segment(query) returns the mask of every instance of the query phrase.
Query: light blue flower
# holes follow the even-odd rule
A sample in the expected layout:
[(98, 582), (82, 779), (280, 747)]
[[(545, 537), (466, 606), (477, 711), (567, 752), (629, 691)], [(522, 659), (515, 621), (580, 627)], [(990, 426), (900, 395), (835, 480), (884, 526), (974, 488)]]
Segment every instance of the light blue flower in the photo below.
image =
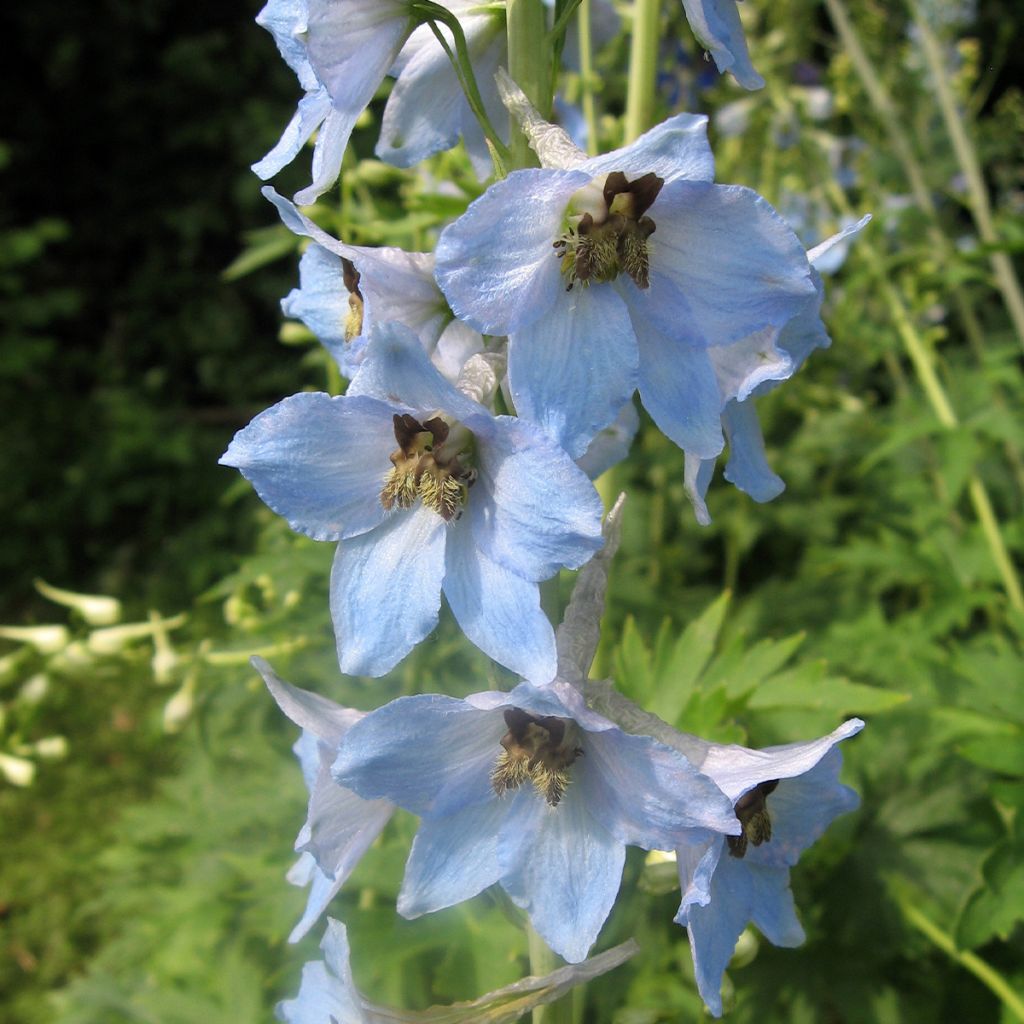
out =
[(331, 354), (345, 377), (351, 379), (361, 364), (374, 321), (398, 321), (414, 332), (436, 366), (454, 384), (468, 357), (483, 350), (483, 340), (478, 332), (455, 319), (434, 279), (434, 254), (405, 251), (394, 247), (366, 247), (349, 245), (327, 234), (269, 186), (261, 191), (273, 203), (285, 225), (295, 233), (312, 241), (300, 260), (300, 288), (292, 291), (282, 302), (283, 313), (303, 321)]
[(351, 674), (384, 675), (436, 626), (442, 589), (457, 621), (469, 639), (498, 662), (540, 685), (552, 680), (556, 667), (554, 632), (540, 606), (538, 584), (564, 567), (579, 568), (600, 546), (601, 501), (585, 474), (540, 429), (520, 419), (494, 416), (448, 383), (429, 361), (417, 338), (399, 324), (377, 327), (362, 366), (344, 398), (310, 393), (293, 395), (258, 416), (237, 435), (220, 462), (240, 469), (266, 503), (296, 530), (319, 540), (340, 541), (331, 577), (331, 607), (342, 670)]
[(270, 0), (257, 17), (257, 23), (272, 33), (282, 56), (296, 74), (306, 93), (277, 145), (251, 169), (260, 177), (267, 180), (292, 161), (314, 132), (318, 133), (313, 155), (311, 185), (296, 194), (296, 202), (306, 205), (333, 186), (339, 175), (343, 156), (356, 121), (366, 107), (416, 25), (410, 0)]
[(442, 234), (436, 251), (438, 280), (457, 316), (485, 334), (509, 334), (509, 381), (517, 412), (542, 426), (575, 457), (580, 457), (596, 433), (611, 424), (635, 388), (660, 429), (686, 451), (708, 459), (722, 451), (721, 395), (710, 350), (739, 342), (757, 332), (782, 328), (814, 298), (815, 288), (808, 259), (795, 234), (760, 196), (745, 187), (715, 185), (704, 117), (678, 114), (625, 148), (588, 160), (560, 130), (538, 120), (534, 111), (529, 131), (546, 167), (516, 171), (494, 185)]
[(645, 736), (628, 734), (589, 708), (573, 685), (557, 680), (541, 689), (524, 682), (509, 694), (490, 690), (461, 700), (435, 694), (400, 698), (371, 713), (350, 731), (332, 769), (337, 781), (368, 799), (389, 799), (421, 817), (398, 900), (398, 911), (409, 919), (456, 904), (499, 882), (551, 948), (571, 963), (583, 960), (617, 898), (626, 845), (664, 849), (709, 840), (708, 830), (734, 834), (740, 830), (729, 799), (677, 752)]
[[(849, 245), (849, 240), (869, 223), (870, 215), (848, 225), (807, 253), (817, 294), (782, 330), (774, 328), (758, 332), (739, 342), (709, 350), (722, 403), (721, 422), (730, 449), (724, 475), (726, 479), (757, 502), (769, 502), (784, 490), (785, 484), (769, 467), (754, 399), (765, 394), (793, 375), (803, 364), (814, 349), (827, 347), (832, 343), (820, 314), (825, 291), (817, 269), (823, 260), (830, 260), (834, 252)], [(684, 486), (700, 525), (708, 525), (711, 520), (705, 498), (714, 470), (715, 458), (703, 459), (686, 450), (685, 455)]]
[(789, 886), (789, 872), (805, 849), (820, 837), (834, 818), (858, 807), (857, 793), (837, 780), (842, 760), (836, 744), (862, 730), (864, 722), (853, 718), (824, 738), (759, 750), (730, 745), (707, 744), (690, 737), (688, 747), (703, 746), (706, 752), (698, 767), (733, 800), (743, 829), (741, 836), (712, 837), (703, 848), (691, 844), (676, 850), (683, 897), (675, 921), (687, 927), (699, 992), (713, 1015), (722, 1015), (721, 980), (741, 933), (751, 921), (773, 945), (798, 946), (805, 940)]
[(697, 39), (711, 54), (720, 72), (730, 72), (740, 85), (748, 89), (761, 89), (764, 85), (764, 79), (756, 72), (751, 63), (736, 0), (683, 0), (683, 7), (690, 27)]
[(350, 950), (345, 925), (329, 917), (321, 947), (325, 959), (306, 963), (303, 968), (300, 990), (296, 998), (278, 1003), (275, 1009), (276, 1017), (285, 1024), (369, 1024), (369, 1019), (363, 1008), (361, 996), (355, 985), (350, 966)]
[(311, 928), (348, 878), (362, 856), (384, 828), (395, 810), (394, 805), (382, 800), (366, 801), (336, 783), (331, 776), (330, 767), (347, 732), (366, 713), (340, 706), (317, 694), (294, 687), (280, 678), (266, 661), (255, 656), (252, 661), (284, 714), (303, 730), (293, 749), (297, 756), (310, 794), (307, 818), (294, 844), (301, 856), (288, 874), (288, 880), (296, 885), (310, 888), (307, 905), (301, 919), (289, 936), (289, 942), (298, 942)]
[[(429, 25), (421, 25), (409, 37), (392, 69), (397, 79), (385, 107), (376, 153), (382, 160), (400, 167), (412, 166), (434, 153), (451, 148), (462, 137), (474, 167), (481, 180), (491, 173), (491, 158), (481, 129), (469, 106), (450, 60)], [(457, 16), (465, 36), (468, 52), (485, 110), (503, 141), (507, 141), (508, 123), (494, 83), (494, 75), (500, 65), (507, 64), (507, 44), (504, 11), (482, 9), (479, 0), (450, 0), (442, 5)], [(441, 31), (452, 45), (451, 33), (442, 26)]]

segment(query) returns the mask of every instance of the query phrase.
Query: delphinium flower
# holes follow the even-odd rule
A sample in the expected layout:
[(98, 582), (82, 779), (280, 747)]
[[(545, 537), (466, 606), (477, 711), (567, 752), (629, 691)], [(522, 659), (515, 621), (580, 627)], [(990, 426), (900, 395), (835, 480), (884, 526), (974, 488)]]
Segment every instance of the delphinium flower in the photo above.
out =
[[(869, 222), (870, 215), (850, 224), (808, 252), (817, 296), (781, 329), (767, 329), (731, 345), (714, 348), (710, 352), (722, 401), (721, 422), (730, 449), (724, 474), (726, 479), (757, 502), (771, 501), (784, 490), (785, 484), (769, 467), (754, 401), (797, 372), (814, 349), (827, 347), (832, 343), (820, 314), (825, 289), (816, 266), (837, 248), (841, 248)], [(703, 459), (686, 450), (684, 484), (699, 523), (706, 526), (711, 520), (705, 499), (717, 458)]]
[(300, 288), (291, 291), (281, 304), (285, 314), (302, 320), (331, 354), (345, 378), (353, 377), (361, 364), (374, 321), (398, 321), (414, 332), (438, 369), (454, 384), (467, 359), (484, 348), (482, 336), (467, 325), (455, 319), (434, 279), (434, 254), (408, 251), (393, 247), (367, 247), (350, 245), (327, 234), (286, 199), (268, 186), (262, 192), (274, 204), (287, 228), (312, 241), (300, 260)]
[(751, 921), (773, 945), (800, 946), (805, 937), (795, 911), (788, 875), (804, 850), (820, 837), (834, 818), (857, 807), (858, 795), (838, 780), (842, 757), (835, 745), (863, 729), (863, 722), (853, 718), (828, 735), (812, 741), (754, 750), (734, 745), (708, 744), (690, 737), (686, 746), (703, 773), (715, 781), (734, 803), (742, 829), (740, 836), (712, 836), (704, 848), (690, 844), (676, 850), (683, 898), (675, 920), (687, 928), (699, 992), (713, 1014), (722, 1014), (721, 981), (740, 934)]
[(739, 834), (731, 800), (678, 753), (646, 736), (630, 735), (588, 708), (577, 688), (558, 679), (544, 688), (523, 682), (510, 693), (487, 691), (461, 700), (439, 695), (402, 697), (369, 714), (348, 733), (332, 769), (337, 781), (367, 799), (388, 799), (421, 817), (398, 900), (398, 912), (409, 919), (456, 904), (498, 882), (548, 944), (570, 963), (582, 960), (595, 940), (618, 894), (626, 845), (663, 849), (710, 840), (710, 833)]
[(682, 114), (669, 119), (625, 148), (588, 160), (560, 130), (541, 121), (506, 76), (502, 89), (545, 166), (516, 171), (494, 185), (442, 234), (436, 251), (438, 280), (456, 314), (483, 333), (509, 335), (508, 375), (516, 412), (544, 427), (576, 458), (595, 434), (612, 422), (635, 388), (658, 427), (684, 450), (709, 459), (723, 450), (722, 399), (712, 357), (713, 348), (733, 344), (761, 331), (780, 329), (816, 298), (809, 260), (798, 239), (764, 199), (745, 187), (715, 185), (705, 117)]
[(329, 918), (321, 946), (324, 958), (304, 965), (300, 990), (296, 998), (283, 1001), (276, 1006), (276, 1016), (286, 1024), (385, 1024), (401, 1021), (417, 1024), (443, 1021), (447, 1024), (512, 1024), (536, 1007), (556, 1001), (574, 987), (592, 980), (622, 964), (639, 950), (634, 940), (629, 940), (580, 964), (564, 966), (542, 977), (528, 977), (472, 1001), (418, 1011), (379, 1006), (368, 1000), (356, 987), (351, 969), (347, 929), (340, 921)]
[(307, 392), (289, 397), (258, 416), (237, 435), (220, 462), (240, 469), (266, 503), (296, 530), (319, 540), (340, 540), (331, 577), (331, 607), (342, 671), (377, 676), (388, 671), (434, 628), (442, 591), (467, 638), (497, 661), (540, 685), (552, 680), (556, 666), (554, 634), (539, 601), (538, 583), (564, 567), (579, 568), (600, 545), (601, 501), (586, 475), (538, 428), (520, 419), (494, 415), (447, 382), (429, 361), (417, 338), (399, 324), (378, 325), (360, 370), (343, 398)]
[(682, 0), (686, 17), (691, 29), (699, 42), (709, 51), (719, 71), (731, 73), (738, 83), (746, 89), (756, 90), (764, 87), (765, 81), (752, 66), (736, 0)]
[(287, 876), (290, 882), (310, 889), (307, 905), (301, 919), (289, 937), (289, 942), (297, 942), (308, 932), (343, 885), (364, 853), (378, 836), (393, 814), (395, 806), (383, 800), (366, 801), (334, 781), (330, 773), (330, 767), (347, 732), (365, 713), (340, 706), (317, 694), (292, 686), (280, 678), (265, 660), (254, 657), (251, 663), (260, 673), (279, 707), (303, 732), (294, 746), (310, 794), (306, 821), (294, 844), (300, 857)]

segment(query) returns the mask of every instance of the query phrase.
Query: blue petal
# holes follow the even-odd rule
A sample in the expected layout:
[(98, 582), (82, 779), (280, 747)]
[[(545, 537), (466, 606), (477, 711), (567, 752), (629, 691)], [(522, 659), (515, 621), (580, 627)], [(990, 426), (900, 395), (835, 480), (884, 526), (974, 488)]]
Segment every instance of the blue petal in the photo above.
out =
[(353, 727), (339, 751), (331, 771), (337, 781), (367, 799), (385, 798), (420, 816), (436, 813), (441, 818), (464, 808), (493, 799), (490, 775), (506, 727), (500, 712), (478, 710), (463, 700), (437, 695), (422, 695), (397, 699), (375, 711)]
[(471, 898), (498, 881), (501, 873), (498, 857), (499, 832), (508, 808), (491, 793), (491, 800), (469, 806), (448, 817), (423, 820), (415, 837), (406, 866), (397, 908), (402, 917), (412, 918), (451, 906)]
[(573, 768), (574, 777), (591, 813), (607, 831), (624, 843), (650, 849), (670, 850), (687, 841), (687, 830), (700, 829), (737, 833), (738, 825), (731, 800), (708, 778), (700, 773), (680, 754), (646, 736), (633, 735), (615, 729), (591, 734), (584, 739), (585, 756)]
[(292, 686), (280, 678), (266, 661), (254, 655), (250, 662), (261, 675), (282, 712), (292, 721), (328, 745), (337, 746), (349, 728), (364, 716), (363, 712), (341, 706), (318, 694)]
[(689, 25), (700, 43), (710, 51), (720, 72), (731, 72), (739, 84), (748, 89), (761, 89), (764, 85), (764, 80), (754, 69), (751, 63), (737, 6), (736, 0), (682, 0)]
[(350, 967), (347, 935), (344, 925), (333, 919), (328, 919), (328, 927), (321, 945), (325, 960), (307, 963), (303, 968), (300, 992), (295, 999), (280, 1002), (275, 1009), (278, 1019), (288, 1024), (328, 1024), (332, 1019), (339, 1024), (365, 1024), (366, 1020), (362, 1007), (360, 994), (355, 986)]
[(708, 353), (715, 371), (723, 401), (734, 399), (745, 401), (758, 386), (768, 381), (778, 382), (789, 378), (796, 369), (791, 355), (778, 344), (780, 332), (775, 328), (766, 328), (730, 345), (709, 347)]
[(622, 171), (629, 177), (654, 172), (667, 183), (679, 179), (712, 182), (715, 172), (713, 155), (707, 139), (707, 116), (683, 113), (673, 116), (646, 132), (629, 145), (589, 160), (578, 168), (594, 177), (615, 171)]
[(749, 921), (753, 920), (771, 941), (781, 946), (796, 946), (803, 942), (804, 934), (796, 915), (790, 890), (788, 869), (751, 865), (732, 857), (721, 856), (712, 879), (710, 901), (706, 906), (692, 905), (687, 909), (685, 923), (688, 930), (698, 989), (710, 1011), (717, 1016), (722, 1014), (721, 987), (722, 978), (734, 951), (736, 942)]
[(604, 473), (627, 457), (640, 424), (639, 416), (631, 399), (622, 408), (613, 423), (599, 432), (594, 438), (583, 455), (575, 461), (577, 465), (591, 480), (595, 480)]
[(349, 386), (348, 395), (361, 395), (407, 406), (412, 409), (428, 413), (443, 411), (461, 421), (478, 419), (491, 420), (482, 407), (465, 396), (443, 377), (412, 333), (399, 323), (375, 324), (359, 373)]
[[(540, 824), (528, 843), (522, 844), (517, 861), (503, 877), (501, 883), (513, 901), (528, 913), (535, 929), (554, 951), (572, 964), (582, 961), (593, 944), (615, 901), (620, 883), (626, 847), (592, 817), (578, 788), (570, 785), (558, 806), (549, 808), (535, 793), (522, 793), (522, 800), (531, 800)], [(522, 828), (522, 823), (510, 817), (506, 827)]]
[(325, 90), (321, 88), (304, 96), (299, 102), (296, 112), (286, 127), (278, 143), (260, 160), (251, 166), (252, 171), (263, 180), (271, 178), (292, 161), (310, 137), (328, 116), (331, 110), (330, 98)]
[(351, 133), (361, 111), (341, 110), (332, 104), (319, 130), (314, 147), (312, 163), (312, 183), (295, 194), (295, 202), (301, 205), (312, 204), (335, 184), (340, 174), (344, 155)]
[(771, 501), (785, 489), (785, 483), (768, 466), (759, 422), (753, 400), (742, 402), (729, 402), (726, 406), (722, 418), (729, 444), (729, 458), (724, 474), (726, 479), (758, 502)]
[(778, 867), (788, 867), (797, 863), (801, 854), (819, 838), (835, 818), (857, 808), (860, 799), (853, 790), (838, 781), (842, 758), (838, 749), (832, 749), (812, 768), (804, 774), (782, 780), (766, 802), (772, 821), (772, 840), (750, 850), (752, 863)]
[(703, 459), (684, 452), (684, 491), (691, 503), (698, 524), (702, 526), (710, 525), (711, 519), (705, 499), (717, 461), (715, 457)]
[(308, 0), (269, 0), (256, 17), (256, 23), (271, 33), (282, 57), (297, 76), (304, 90), (310, 91), (318, 87), (317, 79), (309, 63), (304, 39), (307, 28), (307, 17)]
[(312, 244), (302, 256), (299, 264), (300, 288), (291, 291), (282, 302), (282, 310), (286, 316), (301, 320), (328, 350), (347, 379), (353, 377), (360, 363), (367, 339), (360, 334), (346, 339), (346, 319), (351, 314), (341, 258), (317, 244)]
[(570, 292), (560, 291), (544, 317), (516, 330), (509, 341), (509, 381), (517, 414), (539, 425), (575, 458), (582, 456), (594, 436), (612, 422), (637, 385), (637, 343), (625, 304), (615, 290), (603, 284), (590, 287), (577, 286)]
[(289, 943), (297, 943), (308, 933), (340, 890), (342, 883), (336, 881), (319, 869), (311, 854), (303, 853), (286, 876), (290, 883), (299, 887), (309, 887), (306, 906), (300, 919), (290, 933), (288, 939)]
[(496, 661), (520, 675), (540, 685), (551, 681), (557, 670), (554, 632), (540, 605), (538, 585), (493, 562), (477, 549), (468, 523), (458, 523), (450, 531), (446, 555), (447, 567), (443, 589), (453, 613), (467, 638)]
[(439, 515), (421, 505), (409, 510), (396, 512), (377, 529), (341, 542), (333, 563), (330, 590), (330, 602), (341, 670), (348, 674), (377, 676), (385, 674), (436, 626), (440, 605), (440, 594), (444, 571), (446, 523)]
[(492, 559), (526, 579), (537, 581), (549, 578), (562, 567), (578, 568), (602, 547), (601, 524), (603, 505), (591, 482), (558, 445), (530, 424), (514, 417), (498, 417), (491, 435), (479, 444), (479, 478), (469, 497), (469, 514), (475, 541)]
[(571, 195), (589, 182), (589, 176), (583, 172), (540, 169), (516, 170), (493, 185), (467, 209), (466, 213), (442, 232), (436, 248), (436, 272), (438, 281), (456, 315), (485, 334), (507, 334), (545, 316), (564, 287), (559, 261), (551, 244), (564, 232), (563, 221)]
[(781, 327), (797, 314), (815, 291), (805, 251), (794, 233), (764, 199), (749, 189), (737, 186), (721, 186), (699, 182), (677, 181), (665, 184), (649, 212), (658, 227), (651, 239), (651, 272), (665, 275), (685, 298), (694, 322), (687, 326), (711, 345), (729, 344), (770, 326)]
[(839, 246), (843, 249), (843, 255), (845, 259), (845, 250), (847, 241), (860, 232), (871, 220), (871, 214), (866, 214), (856, 222), (846, 223), (839, 232), (824, 240), (808, 252), (808, 261), (818, 269), (825, 270), (824, 266), (819, 265), (834, 247)]
[(721, 427), (721, 398), (716, 377), (706, 349), (680, 329), (674, 336), (669, 336), (658, 326), (637, 314), (637, 304), (630, 302), (630, 309), (639, 345), (639, 393), (644, 406), (662, 432), (689, 454), (702, 459), (714, 458), (722, 449), (724, 444)]
[(288, 521), (292, 529), (318, 540), (334, 540), (364, 533), (378, 525), (384, 517), (379, 495), (389, 469), (388, 457), (394, 446), (393, 408), (368, 398), (331, 397), (321, 393), (301, 393), (288, 398), (260, 414), (236, 435), (219, 463), (238, 468), (268, 506)]

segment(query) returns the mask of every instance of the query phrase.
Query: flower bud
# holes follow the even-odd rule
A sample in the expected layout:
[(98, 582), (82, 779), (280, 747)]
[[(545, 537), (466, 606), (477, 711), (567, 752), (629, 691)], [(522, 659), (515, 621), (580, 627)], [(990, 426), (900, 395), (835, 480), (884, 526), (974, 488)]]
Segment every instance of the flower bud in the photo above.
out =
[(118, 622), (122, 612), (121, 602), (110, 596), (82, 594), (54, 587), (40, 579), (35, 579), (35, 586), (39, 593), (52, 602), (63, 605), (77, 611), (89, 625), (106, 626)]
[(15, 626), (0, 626), (0, 637), (11, 640), (31, 645), (40, 653), (45, 655), (56, 654), (67, 646), (70, 640), (70, 633), (64, 625), (45, 625), (21, 627)]
[(0, 752), (0, 771), (10, 784), (17, 786), (24, 787), (31, 785), (34, 779), (36, 768), (33, 762), (26, 759), (11, 756)]

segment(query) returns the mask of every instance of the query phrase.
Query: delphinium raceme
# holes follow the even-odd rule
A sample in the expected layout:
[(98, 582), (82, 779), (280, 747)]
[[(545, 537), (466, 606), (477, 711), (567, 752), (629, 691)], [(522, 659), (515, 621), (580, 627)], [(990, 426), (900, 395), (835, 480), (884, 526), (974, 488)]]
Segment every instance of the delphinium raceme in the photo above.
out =
[[(717, 183), (705, 115), (678, 113), (657, 125), (635, 124), (628, 145), (590, 156), (550, 119), (558, 77), (550, 73), (571, 28), (580, 60), (590, 60), (589, 1), (271, 0), (259, 16), (306, 93), (278, 145), (253, 168), (264, 180), (277, 174), (314, 137), (311, 183), (293, 198), (302, 207), (334, 187), (357, 120), (387, 75), (396, 77), (384, 110), (376, 154), (404, 169), (461, 142), (486, 189), (441, 231), (433, 253), (359, 245), (334, 237), (271, 187), (263, 190), (288, 228), (309, 242), (283, 310), (313, 330), (349, 384), (342, 396), (305, 392), (284, 398), (240, 430), (220, 461), (239, 470), (293, 530), (336, 545), (329, 600), (342, 673), (384, 676), (435, 629), (444, 597), (465, 638), (521, 680), (505, 691), (484, 680), (464, 699), (422, 692), (361, 713), (283, 681), (267, 662), (253, 659), (275, 700), (302, 732), (294, 747), (311, 797), (289, 881), (310, 887), (307, 907), (290, 938), (296, 942), (316, 924), (399, 807), (420, 818), (395, 909), (408, 919), (449, 907), (496, 885), (541, 940), (571, 965), (443, 1011), (445, 1020), (510, 1021), (632, 956), (632, 944), (586, 960), (620, 894), (626, 846), (666, 852), (676, 859), (682, 896), (675, 920), (688, 930), (698, 989), (711, 1013), (722, 1014), (721, 981), (739, 935), (751, 921), (771, 942), (788, 947), (804, 939), (789, 887), (789, 870), (834, 817), (856, 806), (856, 795), (838, 781), (841, 742), (864, 725), (854, 718), (823, 738), (761, 749), (715, 743), (676, 730), (623, 697), (612, 681), (592, 682), (609, 562), (618, 544), (623, 499), (606, 515), (592, 479), (626, 457), (637, 426), (634, 391), (658, 428), (684, 452), (679, 468), (699, 522), (708, 523), (707, 495), (717, 458), (729, 444), (726, 478), (759, 502), (777, 497), (783, 482), (768, 468), (753, 398), (790, 377), (829, 338), (821, 318), (823, 286), (815, 265), (832, 246), (861, 230), (867, 218), (809, 251), (776, 210), (749, 188)], [(345, 925), (329, 917), (321, 959), (306, 965), (299, 995), (278, 1005), (279, 1019), (295, 1024), (422, 1018), (415, 1012), (376, 1007), (352, 982)], [(734, 0), (682, 0), (695, 36), (740, 87), (760, 89)], [(541, 591), (565, 569), (580, 571), (557, 633)], [(650, 99), (656, 68), (635, 60), (628, 76), (631, 103)], [(634, 32), (658, 21), (658, 3), (637, 0)], [(582, 86), (593, 102), (596, 80), (583, 69)]]

